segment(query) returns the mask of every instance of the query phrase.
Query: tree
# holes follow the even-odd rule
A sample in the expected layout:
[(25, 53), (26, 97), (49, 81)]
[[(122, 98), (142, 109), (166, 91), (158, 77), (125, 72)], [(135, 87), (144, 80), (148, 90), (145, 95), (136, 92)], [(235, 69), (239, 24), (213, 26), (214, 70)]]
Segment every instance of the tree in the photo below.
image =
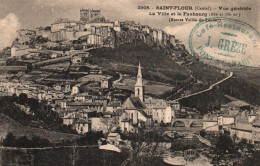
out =
[(3, 146), (9, 147), (13, 147), (17, 145), (15, 145), (16, 143), (16, 139), (14, 135), (12, 134), (14, 133), (9, 132), (11, 133), (8, 133), (6, 137), (3, 141)]
[(33, 137), (32, 135), (31, 142), (32, 142), (31, 147), (47, 147), (51, 146), (51, 144), (49, 140), (44, 138), (42, 138), (38, 136), (34, 135)]
[(148, 132), (143, 131), (145, 130), (139, 129), (137, 133), (129, 133), (128, 138), (130, 141), (130, 153), (128, 159), (126, 159), (122, 165), (127, 165), (127, 164), (132, 166), (141, 165), (161, 165), (162, 161), (160, 157), (159, 157), (162, 153), (160, 150), (159, 146), (159, 142), (161, 137), (155, 130)]
[(98, 141), (100, 138), (104, 138), (103, 132), (101, 131), (96, 132), (92, 131), (88, 132), (87, 132), (84, 137), (81, 137), (76, 140), (77, 144), (80, 145), (98, 145)]
[(28, 98), (27, 94), (22, 93), (19, 95), (19, 99), (18, 99), (21, 105), (22, 104), (23, 105), (27, 103), (28, 99)]
[(216, 145), (215, 145), (218, 151), (219, 152), (223, 154), (228, 153), (233, 153), (235, 148), (234, 143), (232, 139), (229, 135), (225, 134), (222, 135), (221, 135), (217, 138), (217, 142)]
[(51, 27), (50, 26), (46, 26), (45, 29), (45, 31), (51, 31)]
[(206, 136), (206, 132), (203, 128), (201, 131), (200, 129), (200, 136), (205, 137)]
[(79, 154), (76, 144), (73, 144), (72, 149), (70, 156), (71, 164), (73, 166), (75, 166), (77, 161), (79, 158), (78, 154)]
[(16, 141), (16, 146), (19, 147), (28, 148), (32, 146), (32, 141), (31, 140), (26, 137), (28, 136), (21, 136), (23, 137), (19, 137)]
[[(105, 126), (108, 134), (109, 133), (111, 132), (113, 128), (117, 127), (116, 122), (116, 117), (114, 116), (111, 118), (102, 118), (101, 121)], [(105, 134), (105, 131), (104, 132)]]

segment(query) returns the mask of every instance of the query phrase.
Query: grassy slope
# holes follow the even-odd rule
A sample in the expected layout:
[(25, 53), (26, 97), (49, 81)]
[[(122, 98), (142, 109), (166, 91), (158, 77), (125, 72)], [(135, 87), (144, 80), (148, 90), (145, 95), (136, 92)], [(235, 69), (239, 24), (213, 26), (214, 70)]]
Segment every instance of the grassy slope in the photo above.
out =
[(220, 107), (220, 103), (221, 104), (227, 99), (223, 96), (226, 94), (245, 101), (251, 104), (256, 105), (260, 105), (260, 93), (257, 87), (251, 83), (246, 80), (235, 75), (234, 77), (220, 84), (220, 85), (205, 93), (194, 96), (184, 99), (183, 98), (180, 102), (185, 106), (193, 107), (198, 108), (199, 111), (205, 113), (212, 110), (221, 108)]
[(189, 66), (189, 68), (192, 72), (192, 75), (197, 79), (205, 83), (211, 84), (216, 82), (225, 77), (225, 76), (220, 74), (219, 69), (216, 69), (218, 68), (202, 63), (204, 62), (196, 61), (192, 61), (194, 62), (193, 64)]
[(138, 64), (139, 60), (143, 68), (143, 77), (148, 80), (160, 82), (174, 82), (174, 80), (184, 80), (188, 78), (189, 74), (185, 68), (180, 66), (176, 63), (172, 61), (167, 57), (163, 56), (160, 51), (156, 51), (142, 42), (137, 42), (137, 44), (135, 45), (131, 43), (129, 44), (124, 44), (114, 50), (110, 51), (103, 51), (103, 52), (96, 50), (92, 51), (91, 53), (93, 56), (88, 59), (90, 63), (96, 64), (104, 69), (112, 71), (116, 71), (134, 76), (136, 76)]
[(34, 128), (28, 126), (24, 126), (21, 124), (10, 118), (6, 115), (2, 114), (0, 114), (0, 120), (1, 118), (0, 127), (0, 135), (3, 135), (9, 132), (15, 133), (13, 134), (18, 137), (26, 135), (26, 136), (30, 137), (34, 135), (41, 136), (39, 137), (45, 138), (52, 142), (60, 142), (63, 140), (72, 140), (77, 138), (80, 136), (75, 135), (57, 132), (44, 129)]
[(242, 68), (240, 69), (235, 69), (234, 72), (236, 74), (240, 77), (244, 78), (245, 79), (249, 82), (256, 86), (258, 89), (259, 91), (260, 89), (260, 68)]

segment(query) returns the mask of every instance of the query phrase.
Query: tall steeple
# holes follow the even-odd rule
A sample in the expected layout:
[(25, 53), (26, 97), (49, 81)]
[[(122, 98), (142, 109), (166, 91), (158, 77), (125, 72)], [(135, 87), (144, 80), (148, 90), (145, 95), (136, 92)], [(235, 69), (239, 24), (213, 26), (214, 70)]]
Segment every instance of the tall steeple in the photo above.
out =
[(139, 97), (142, 102), (144, 101), (144, 88), (142, 80), (141, 65), (139, 61), (138, 71), (137, 80), (135, 86), (135, 97)]

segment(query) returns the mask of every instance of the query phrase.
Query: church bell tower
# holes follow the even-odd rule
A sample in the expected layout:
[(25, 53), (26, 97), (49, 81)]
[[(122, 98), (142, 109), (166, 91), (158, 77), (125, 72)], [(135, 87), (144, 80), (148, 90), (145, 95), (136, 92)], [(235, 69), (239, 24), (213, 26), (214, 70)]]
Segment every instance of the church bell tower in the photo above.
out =
[(144, 101), (144, 88), (142, 80), (141, 66), (139, 61), (138, 71), (137, 80), (135, 86), (135, 97), (139, 97), (139, 98), (143, 103)]

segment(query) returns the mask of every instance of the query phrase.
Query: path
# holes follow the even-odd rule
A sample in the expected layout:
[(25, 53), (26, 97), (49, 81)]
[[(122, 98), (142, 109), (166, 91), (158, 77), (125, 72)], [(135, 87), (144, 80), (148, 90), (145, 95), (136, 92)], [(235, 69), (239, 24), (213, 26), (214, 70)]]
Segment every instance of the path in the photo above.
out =
[(194, 93), (180, 98), (174, 100), (177, 101), (178, 101), (184, 98), (186, 98), (200, 94), (211, 90), (214, 89), (212, 88), (223, 82), (227, 80), (233, 76), (233, 72), (230, 72), (229, 76), (213, 84), (207, 89)]
[[(66, 61), (70, 61), (74, 56), (78, 54), (78, 52), (76, 53), (74, 53), (70, 55), (68, 55), (64, 57), (60, 57), (52, 59), (43, 60), (38, 62), (33, 63), (32, 66), (35, 67), (40, 67), (52, 64), (60, 63)], [(94, 48), (89, 48), (85, 50), (83, 51), (86, 52), (87, 52), (93, 49)]]
[(39, 148), (38, 147), (32, 148), (28, 148), (12, 147), (7, 147), (1, 146), (0, 149), (3, 150), (44, 150), (51, 149), (66, 148), (96, 148), (100, 146), (96, 145), (91, 145), (79, 146), (75, 146), (71, 145), (73, 146), (57, 146), (51, 147), (53, 146), (49, 147), (45, 147)]
[(113, 87), (115, 88), (117, 83), (121, 81), (123, 78), (122, 74), (120, 73), (118, 74), (120, 75), (119, 79), (115, 80), (113, 83)]

